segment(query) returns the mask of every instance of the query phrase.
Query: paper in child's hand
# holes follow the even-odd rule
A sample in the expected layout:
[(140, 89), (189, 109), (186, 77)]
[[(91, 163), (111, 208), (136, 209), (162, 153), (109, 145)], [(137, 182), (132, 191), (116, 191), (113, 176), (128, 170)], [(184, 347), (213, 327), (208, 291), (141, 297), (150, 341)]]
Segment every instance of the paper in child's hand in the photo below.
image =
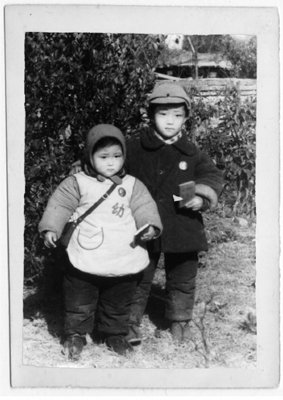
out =
[(177, 202), (183, 200), (183, 198), (179, 196), (177, 196), (173, 194), (173, 198), (174, 202)]
[(141, 242), (141, 238), (149, 229), (150, 225), (148, 223), (143, 226), (135, 233), (133, 241), (130, 245), (134, 248)]
[(185, 206), (186, 204), (187, 203), (195, 197), (195, 183), (194, 181), (190, 181), (180, 184), (179, 185), (179, 195), (182, 199), (179, 203), (179, 207), (181, 208)]

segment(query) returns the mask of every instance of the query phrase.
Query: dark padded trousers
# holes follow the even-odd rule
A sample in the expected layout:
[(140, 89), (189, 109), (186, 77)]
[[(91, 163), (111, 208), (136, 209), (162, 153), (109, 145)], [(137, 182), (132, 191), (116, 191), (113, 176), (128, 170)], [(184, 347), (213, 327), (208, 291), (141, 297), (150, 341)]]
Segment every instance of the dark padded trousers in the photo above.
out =
[(78, 334), (82, 335), (93, 332), (95, 316), (97, 312), (98, 329), (107, 336), (114, 335), (126, 335), (128, 331), (129, 320), (132, 301), (136, 288), (137, 281), (141, 274), (130, 275), (119, 277), (103, 277), (85, 273), (75, 268), (70, 263), (66, 271), (63, 284), (64, 292), (65, 326), (65, 335), (71, 335)]
[[(191, 253), (164, 253), (164, 264), (166, 276), (166, 306), (165, 317), (172, 321), (187, 321), (192, 319), (195, 296), (196, 280), (198, 265), (198, 252)], [(140, 325), (145, 309), (150, 291), (151, 285), (160, 254), (155, 254), (150, 256), (150, 264), (143, 272), (134, 295), (134, 299), (131, 309), (130, 323)]]

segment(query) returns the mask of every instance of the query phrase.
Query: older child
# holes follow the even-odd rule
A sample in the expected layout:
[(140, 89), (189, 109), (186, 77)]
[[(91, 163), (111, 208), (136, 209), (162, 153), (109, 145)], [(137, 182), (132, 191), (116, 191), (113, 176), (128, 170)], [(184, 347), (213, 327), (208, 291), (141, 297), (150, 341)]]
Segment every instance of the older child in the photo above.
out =
[[(189, 140), (186, 133), (182, 129), (189, 115), (190, 107), (190, 100), (183, 88), (178, 83), (159, 83), (149, 97), (149, 105), (148, 112), (152, 125), (138, 136), (127, 140), (127, 156), (126, 170), (144, 183), (157, 203), (164, 228), (161, 237), (148, 245), (150, 256), (150, 264), (142, 273), (143, 277), (137, 288), (131, 308), (130, 327), (128, 338), (129, 342), (137, 344), (141, 342), (139, 328), (147, 302), (155, 270), (161, 253), (164, 253), (166, 280), (166, 309), (165, 316), (170, 321), (172, 337), (179, 342), (191, 339), (190, 324), (193, 314), (196, 279), (198, 264), (198, 252), (207, 250), (208, 248), (201, 212), (216, 205), (221, 192), (223, 179), (221, 171), (217, 169), (210, 157)], [(196, 182), (195, 196), (181, 209), (173, 197), (179, 195), (179, 184), (191, 181)], [(78, 162), (73, 165), (73, 170), (80, 167)]]
[[(139, 136), (131, 139), (127, 142), (128, 157), (127, 162), (128, 171), (144, 183), (157, 203), (164, 229), (161, 237), (148, 246), (151, 261), (149, 266), (143, 273), (143, 278), (136, 291), (132, 306), (131, 325), (128, 339), (131, 343), (140, 341), (139, 327), (147, 301), (155, 269), (161, 253), (164, 253), (166, 280), (166, 308), (165, 315), (171, 324), (171, 332), (175, 340), (179, 342), (191, 339), (190, 324), (193, 314), (197, 270), (198, 266), (198, 252), (208, 250), (201, 211), (217, 204), (217, 199), (222, 189), (222, 175), (208, 155), (198, 149), (196, 145), (191, 142), (182, 128), (188, 117), (190, 109), (190, 100), (182, 87), (175, 83), (161, 83), (155, 87), (149, 98), (149, 106), (148, 113), (152, 123), (150, 128)], [(181, 209), (173, 197), (179, 195), (179, 184), (191, 181), (196, 182), (195, 196)]]
[(134, 177), (125, 174), (123, 168), (126, 152), (124, 137), (120, 130), (111, 125), (101, 124), (91, 129), (86, 139), (84, 171), (67, 178), (59, 185), (49, 201), (39, 226), (39, 231), (43, 234), (46, 247), (56, 247), (56, 241), (60, 236), (64, 226), (69, 219), (76, 219), (92, 206), (109, 188), (114, 181), (118, 185), (108, 197), (78, 225), (67, 248), (68, 257), (70, 261), (64, 279), (65, 333), (67, 337), (64, 348), (72, 359), (78, 359), (85, 343), (85, 335), (93, 330), (95, 311), (98, 315), (98, 328), (105, 336), (107, 346), (120, 354), (125, 354), (127, 350), (132, 351), (132, 347), (125, 337), (128, 333), (128, 329), (131, 303), (142, 270), (146, 268), (149, 262), (148, 253), (144, 245), (131, 246), (136, 230), (148, 223), (149, 227), (142, 237), (143, 242), (159, 236), (162, 226), (156, 205), (144, 184)]

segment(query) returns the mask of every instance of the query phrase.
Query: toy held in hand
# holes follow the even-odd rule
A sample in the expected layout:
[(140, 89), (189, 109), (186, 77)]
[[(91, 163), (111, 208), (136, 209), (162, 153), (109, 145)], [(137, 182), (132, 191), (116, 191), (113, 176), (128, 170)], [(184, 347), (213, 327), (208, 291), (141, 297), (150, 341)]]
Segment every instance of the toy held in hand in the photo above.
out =
[(135, 233), (134, 238), (132, 243), (130, 244), (132, 248), (134, 248), (140, 244), (138, 243), (152, 239), (155, 233), (155, 231), (153, 227), (147, 223), (147, 224), (144, 225)]

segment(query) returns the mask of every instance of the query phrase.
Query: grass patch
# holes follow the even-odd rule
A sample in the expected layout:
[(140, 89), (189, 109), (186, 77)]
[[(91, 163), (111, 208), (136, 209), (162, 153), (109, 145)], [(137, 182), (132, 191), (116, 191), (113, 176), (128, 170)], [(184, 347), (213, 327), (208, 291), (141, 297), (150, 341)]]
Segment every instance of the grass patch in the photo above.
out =
[(253, 226), (241, 227), (233, 225), (232, 220), (207, 215), (206, 222), (210, 247), (209, 252), (200, 254), (194, 315), (191, 325), (193, 336), (193, 341), (179, 345), (174, 343), (170, 334), (168, 322), (164, 319), (165, 299), (164, 289), (165, 278), (161, 260), (155, 274), (151, 292), (141, 328), (143, 343), (135, 347), (135, 351), (125, 356), (120, 356), (108, 349), (104, 344), (89, 336), (80, 360), (76, 362), (70, 361), (61, 353), (63, 328), (62, 291), (57, 279), (56, 287), (45, 287), (45, 291), (34, 288), (24, 288), (23, 364), (28, 365), (50, 367), (105, 368), (210, 368), (220, 367), (243, 368), (256, 368), (256, 324), (255, 283), (256, 277), (255, 254), (255, 235)]

